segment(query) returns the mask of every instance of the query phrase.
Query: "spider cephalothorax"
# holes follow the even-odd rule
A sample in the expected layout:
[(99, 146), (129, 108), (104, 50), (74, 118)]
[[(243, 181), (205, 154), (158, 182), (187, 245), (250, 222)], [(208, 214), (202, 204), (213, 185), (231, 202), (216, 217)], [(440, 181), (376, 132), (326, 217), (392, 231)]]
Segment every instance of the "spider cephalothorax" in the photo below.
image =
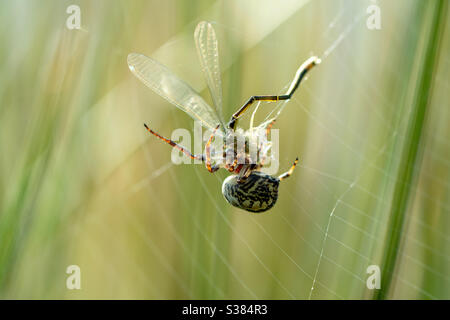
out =
[[(279, 114), (256, 127), (250, 126), (250, 129), (245, 131), (237, 126), (238, 119), (245, 113), (254, 102), (265, 101), (272, 102), (289, 100), (308, 71), (320, 62), (320, 59), (314, 56), (305, 61), (299, 68), (287, 92), (282, 95), (260, 95), (250, 97), (245, 104), (234, 113), (226, 126), (222, 114), (222, 94), (218, 50), (218, 44), (214, 30), (211, 24), (207, 22), (200, 22), (195, 31), (194, 37), (202, 68), (216, 109), (211, 108), (197, 92), (157, 61), (139, 54), (133, 53), (128, 56), (128, 64), (131, 71), (147, 86), (198, 121), (205, 127), (213, 131), (206, 145), (204, 154), (195, 155), (175, 142), (160, 135), (145, 125), (146, 129), (152, 134), (176, 148), (191, 158), (205, 162), (206, 168), (212, 173), (223, 168), (234, 174), (223, 181), (222, 191), (227, 201), (232, 205), (251, 212), (261, 212), (270, 209), (275, 203), (278, 197), (278, 187), (280, 182), (291, 175), (298, 161), (296, 160), (290, 170), (277, 178), (261, 172), (261, 168), (265, 166), (271, 144), (267, 137), (275, 120)], [(224, 142), (220, 147), (214, 147), (213, 140)], [(259, 138), (254, 142), (253, 137)]]

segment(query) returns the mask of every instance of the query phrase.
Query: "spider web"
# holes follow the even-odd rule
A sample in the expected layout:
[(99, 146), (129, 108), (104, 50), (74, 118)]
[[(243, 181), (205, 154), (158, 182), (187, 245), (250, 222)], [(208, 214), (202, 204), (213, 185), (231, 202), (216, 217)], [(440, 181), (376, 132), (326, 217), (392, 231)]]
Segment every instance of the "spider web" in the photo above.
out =
[[(370, 65), (372, 73), (378, 71), (360, 56), (367, 54), (369, 59), (376, 59), (376, 53), (368, 54), (364, 46), (374, 49), (385, 37), (373, 35), (372, 44), (360, 39), (370, 34), (365, 25), (365, 7), (354, 5), (347, 7), (341, 2), (336, 13), (326, 20), (329, 24), (323, 27), (319, 40), (311, 41), (322, 60), (290, 101), (275, 106), (263, 103), (259, 109), (271, 107), (265, 119), (279, 112), (281, 137), (299, 133), (292, 129), (283, 131), (290, 122), (282, 117), (301, 117), (308, 129), (299, 146), (297, 139), (291, 139), (280, 147), (280, 172), (292, 162), (292, 154), (285, 153), (288, 149), (303, 153), (299, 167), (292, 177), (280, 187), (280, 201), (270, 214), (258, 216), (242, 213), (225, 205), (219, 188), (226, 174), (222, 173), (209, 177), (202, 166), (175, 167), (170, 163), (160, 163), (164, 156), (153, 153), (150, 147), (143, 150), (146, 164), (151, 173), (127, 189), (127, 195), (121, 206), (137, 234), (167, 275), (159, 275), (174, 282), (179, 296), (191, 298), (277, 298), (300, 299), (326, 298), (339, 299), (372, 297), (366, 286), (367, 266), (380, 264), (393, 187), (397, 180), (397, 169), (401, 164), (401, 148), (410, 115), (410, 109), (396, 107), (401, 101), (394, 95), (386, 96), (383, 79), (389, 79), (391, 87), (401, 88), (405, 76), (391, 68), (400, 60), (386, 61), (390, 55), (382, 55), (383, 69), (372, 78), (358, 63)], [(402, 233), (402, 246), (399, 253), (399, 266), (393, 277), (396, 287), (393, 298), (424, 297), (430, 299), (449, 298), (450, 276), (448, 270), (450, 255), (437, 247), (448, 248), (450, 238), (436, 221), (448, 221), (449, 204), (445, 197), (436, 198), (431, 188), (418, 187), (415, 194), (414, 206), (407, 218), (408, 226)], [(166, 246), (147, 232), (126, 205), (127, 201), (143, 193), (149, 197), (155, 221), (162, 226), (173, 243), (172, 249), (176, 258), (165, 252)], [(449, 145), (446, 139), (427, 129), (425, 136), (424, 163), (436, 164), (448, 170), (449, 162), (445, 153)], [(416, 174), (424, 185), (437, 186), (449, 192), (448, 176), (438, 177), (432, 170), (416, 165)], [(391, 40), (392, 52), (404, 50), (401, 37), (414, 38), (414, 30), (406, 27), (411, 20), (404, 18), (399, 24), (403, 33), (386, 35)], [(158, 184), (168, 184), (176, 203), (176, 217), (167, 206), (158, 200)], [(442, 62), (442, 77), (436, 79), (437, 89), (448, 99), (448, 58)], [(430, 220), (422, 214), (419, 203), (426, 203), (443, 215)], [(306, 8), (295, 15), (305, 18), (318, 12), (328, 3), (322, 2)], [(448, 121), (448, 112), (441, 114), (433, 107), (430, 118), (437, 127)], [(179, 179), (185, 169), (195, 173), (189, 180)], [(158, 285), (151, 290), (152, 297), (162, 297)], [(441, 285), (427, 286), (421, 282), (426, 278)], [(148, 272), (138, 267), (140, 278), (148, 279)], [(328, 94), (325, 86), (331, 86), (334, 80), (337, 89)], [(176, 113), (172, 113), (172, 121), (183, 126)], [(264, 48), (275, 44), (265, 39), (260, 45)], [(192, 197), (194, 193), (185, 193), (191, 186), (200, 197)], [(216, 23), (229, 33), (234, 28)], [(346, 79), (345, 86), (339, 83), (339, 77)], [(352, 99), (362, 103), (358, 109)], [(292, 54), (301, 55), (296, 48)], [(176, 265), (181, 259), (183, 267)]]

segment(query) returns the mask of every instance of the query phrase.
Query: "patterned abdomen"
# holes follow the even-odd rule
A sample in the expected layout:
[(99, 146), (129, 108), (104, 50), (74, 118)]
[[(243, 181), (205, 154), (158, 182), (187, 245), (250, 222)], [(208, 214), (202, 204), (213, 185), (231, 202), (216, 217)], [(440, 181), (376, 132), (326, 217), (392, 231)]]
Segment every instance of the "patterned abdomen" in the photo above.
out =
[(263, 212), (273, 207), (278, 197), (278, 188), (280, 181), (279, 179), (258, 171), (253, 171), (246, 180), (238, 183), (238, 176), (234, 175), (227, 177), (224, 181), (222, 187), (222, 192), (225, 198), (231, 205), (252, 212)]

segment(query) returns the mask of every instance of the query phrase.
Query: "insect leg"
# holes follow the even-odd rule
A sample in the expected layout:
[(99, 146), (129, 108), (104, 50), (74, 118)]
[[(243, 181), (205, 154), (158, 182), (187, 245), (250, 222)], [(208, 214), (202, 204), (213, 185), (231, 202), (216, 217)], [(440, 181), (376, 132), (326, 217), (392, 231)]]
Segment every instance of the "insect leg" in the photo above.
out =
[(236, 112), (232, 116), (228, 124), (229, 129), (234, 129), (237, 121), (240, 116), (256, 101), (274, 101), (289, 100), (298, 87), (300, 83), (308, 71), (316, 65), (320, 63), (320, 59), (315, 56), (311, 57), (302, 64), (297, 71), (295, 77), (292, 82), (286, 94), (282, 95), (274, 95), (254, 96), (250, 97), (248, 101)]
[(238, 119), (241, 115), (245, 113), (245, 112), (251, 104), (256, 101), (276, 101), (280, 100), (278, 96), (253, 96), (249, 98), (249, 99), (238, 111), (233, 114), (228, 124), (229, 129), (234, 129), (236, 125)]
[(270, 132), (272, 127), (276, 121), (276, 119), (273, 120), (267, 125), (266, 130), (266, 138), (268, 138)]
[(286, 172), (282, 174), (278, 177), (280, 181), (281, 181), (289, 177), (293, 172), (298, 162), (298, 158), (297, 157), (293, 164), (291, 168)]
[[(272, 127), (276, 121), (276, 119), (274, 119), (267, 125), (266, 130), (266, 139), (268, 139), (269, 135), (270, 132)], [(258, 148), (258, 159), (260, 158), (261, 148), (262, 150), (263, 143), (261, 142)], [(263, 167), (265, 163), (264, 158), (260, 160), (260, 163), (258, 168)]]
[(211, 166), (211, 158), (210, 147), (215, 134), (220, 125), (218, 125), (213, 132), (210, 137), (207, 143), (205, 148), (206, 150), (206, 161), (205, 163), (207, 168), (209, 172), (213, 173), (218, 170), (219, 170), (220, 166), (214, 165), (216, 166)]
[(151, 129), (145, 124), (144, 123), (145, 128), (152, 134), (158, 138), (162, 140), (170, 145), (175, 148), (181, 151), (186, 155), (192, 159), (196, 159), (199, 160), (204, 161), (204, 155), (195, 155), (190, 152), (190, 151), (179, 145), (173, 141), (162, 136), (155, 132)]

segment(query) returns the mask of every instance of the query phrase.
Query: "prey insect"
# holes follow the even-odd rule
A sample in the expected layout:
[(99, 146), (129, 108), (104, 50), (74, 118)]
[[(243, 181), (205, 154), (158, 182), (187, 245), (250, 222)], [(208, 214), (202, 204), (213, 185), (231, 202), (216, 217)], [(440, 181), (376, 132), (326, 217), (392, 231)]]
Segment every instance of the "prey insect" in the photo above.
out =
[[(212, 173), (223, 168), (234, 174), (225, 179), (222, 186), (222, 192), (226, 200), (233, 206), (252, 212), (263, 212), (273, 207), (278, 197), (278, 189), (280, 182), (289, 177), (293, 172), (298, 162), (298, 157), (294, 162), (291, 169), (277, 177), (272, 176), (261, 171), (266, 163), (271, 145), (268, 138), (271, 129), (277, 117), (265, 121), (256, 128), (252, 126), (247, 130), (237, 127), (238, 121), (245, 112), (256, 102), (265, 101), (272, 102), (289, 100), (297, 89), (309, 70), (319, 63), (320, 59), (314, 56), (309, 58), (299, 67), (289, 88), (285, 94), (279, 95), (259, 95), (250, 97), (245, 104), (234, 113), (226, 125), (222, 115), (222, 96), (221, 75), (219, 66), (218, 43), (214, 30), (211, 24), (207, 22), (200, 22), (196, 28), (194, 37), (200, 62), (215, 108), (210, 107), (196, 91), (160, 63), (141, 54), (133, 53), (128, 55), (128, 65), (132, 73), (148, 87), (196, 120), (201, 122), (202, 126), (213, 132), (205, 146), (204, 153), (196, 155), (177, 143), (160, 135), (144, 124), (145, 128), (153, 135), (179, 150), (192, 159), (200, 160), (205, 163), (207, 170)], [(224, 142), (217, 152), (213, 146), (213, 140), (220, 140)], [(256, 157), (250, 151), (252, 145), (256, 148)], [(255, 135), (260, 139), (255, 145), (252, 141)], [(244, 142), (239, 148), (237, 140)]]

